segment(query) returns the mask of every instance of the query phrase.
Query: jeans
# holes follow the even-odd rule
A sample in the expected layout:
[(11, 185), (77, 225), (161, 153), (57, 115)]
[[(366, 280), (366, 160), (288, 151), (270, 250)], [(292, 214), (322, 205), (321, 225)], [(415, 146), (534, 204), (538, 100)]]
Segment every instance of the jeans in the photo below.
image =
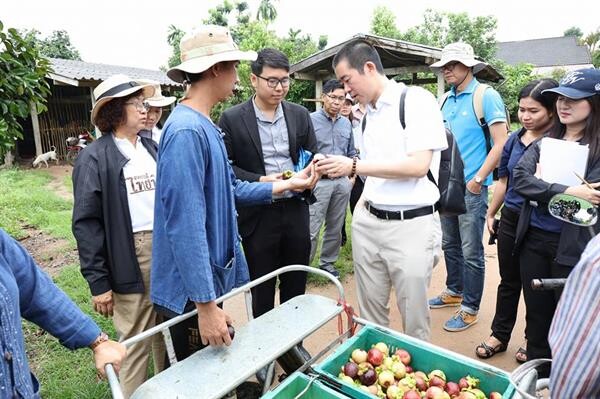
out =
[(446, 286), (448, 294), (463, 295), (461, 309), (471, 314), (477, 314), (481, 300), (484, 285), (485, 263), (484, 259), (483, 234), (487, 209), (488, 190), (486, 186), (483, 186), (480, 194), (473, 194), (467, 190), (465, 195), (466, 213), (458, 216), (442, 216), (441, 221), (443, 238), (442, 242), (447, 272)]

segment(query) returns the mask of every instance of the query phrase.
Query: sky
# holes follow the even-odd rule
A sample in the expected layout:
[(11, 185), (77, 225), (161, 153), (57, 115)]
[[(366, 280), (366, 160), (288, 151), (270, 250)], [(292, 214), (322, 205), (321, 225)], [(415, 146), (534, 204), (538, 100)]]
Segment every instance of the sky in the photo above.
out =
[[(153, 1), (107, 0), (98, 1), (80, 0), (4, 0), (0, 10), (0, 21), (7, 27), (22, 29), (37, 28), (45, 37), (55, 30), (66, 30), (69, 34), (73, 45), (80, 53), (83, 61), (155, 69), (166, 64), (171, 52), (166, 40), (169, 25), (174, 25), (187, 32), (208, 16), (208, 9), (220, 4), (222, 0), (185, 0)], [(423, 12), (429, 8), (440, 11), (467, 12), (471, 17), (495, 15), (498, 22), (495, 38), (499, 41), (511, 41), (561, 36), (566, 29), (576, 25), (586, 34), (600, 28), (600, 1), (572, 0), (563, 4), (546, 0), (506, 0), (502, 1), (464, 0), (447, 1), (443, 0), (273, 0), (279, 15), (271, 27), (283, 37), (291, 27), (312, 35), (315, 40), (321, 35), (328, 35), (328, 46), (337, 44), (359, 33), (368, 33), (373, 10), (376, 6), (384, 5), (394, 12), (398, 28), (402, 31), (423, 22)], [(247, 0), (254, 16), (260, 0)]]

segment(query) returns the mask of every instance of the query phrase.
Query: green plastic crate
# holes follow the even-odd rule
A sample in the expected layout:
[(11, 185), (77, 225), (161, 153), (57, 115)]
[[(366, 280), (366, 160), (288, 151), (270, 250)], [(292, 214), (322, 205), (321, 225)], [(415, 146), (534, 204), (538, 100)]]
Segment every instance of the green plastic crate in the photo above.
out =
[[(310, 377), (304, 374), (296, 372), (284, 380), (282, 384), (277, 387), (274, 391), (269, 392), (261, 398), (266, 399), (294, 399), (298, 394), (304, 390), (310, 381)], [(314, 380), (308, 390), (301, 396), (301, 399), (331, 399), (348, 398), (348, 397), (327, 387), (317, 380)]]
[[(503, 399), (507, 399), (513, 397), (514, 389), (509, 380), (509, 375), (502, 370), (468, 358), (420, 340), (400, 334), (395, 334), (367, 325), (359, 331), (356, 335), (339, 346), (337, 350), (329, 356), (320, 364), (315, 366), (316, 370), (333, 378), (337, 378), (343, 365), (348, 361), (353, 350), (359, 348), (367, 350), (380, 341), (399, 349), (406, 349), (411, 355), (411, 366), (415, 370), (421, 370), (428, 374), (431, 370), (438, 369), (444, 371), (448, 380), (457, 382), (462, 377), (468, 375), (480, 379), (480, 389), (487, 395), (494, 391), (502, 393)], [(376, 397), (339, 380), (342, 391), (354, 398), (366, 399)]]

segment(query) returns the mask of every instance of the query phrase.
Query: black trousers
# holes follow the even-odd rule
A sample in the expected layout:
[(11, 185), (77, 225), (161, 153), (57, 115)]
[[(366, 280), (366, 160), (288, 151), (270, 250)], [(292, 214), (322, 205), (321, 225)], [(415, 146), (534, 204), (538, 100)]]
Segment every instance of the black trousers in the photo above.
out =
[(548, 232), (531, 226), (525, 236), (520, 251), (521, 276), (526, 309), (526, 334), (528, 341), (527, 346), (528, 360), (540, 358), (551, 358), (551, 352), (548, 340), (548, 335), (550, 327), (561, 292), (552, 290), (546, 291), (535, 291), (531, 289), (531, 280), (538, 278), (567, 278), (573, 267), (557, 264), (555, 260), (560, 234)]
[(498, 228), (497, 251), (499, 270), (501, 280), (497, 290), (496, 311), (491, 327), (492, 331), (492, 335), (500, 341), (507, 344), (510, 340), (511, 336), (516, 320), (522, 285), (519, 259), (519, 255), (514, 255), (515, 238), (517, 226), (519, 218), (519, 212), (510, 209), (505, 206), (501, 212), (501, 220)]
[[(243, 238), (242, 242), (249, 269), (251, 279), (254, 280), (284, 266), (295, 264), (309, 265), (310, 245), (309, 212), (307, 203), (299, 199), (291, 199), (287, 201), (277, 202), (265, 207), (254, 231), (251, 235)], [(272, 279), (252, 288), (252, 302), (254, 317), (258, 317), (274, 308), (276, 280)], [(296, 296), (304, 294), (306, 285), (306, 273), (302, 272), (284, 273), (279, 278), (280, 303), (282, 303)]]

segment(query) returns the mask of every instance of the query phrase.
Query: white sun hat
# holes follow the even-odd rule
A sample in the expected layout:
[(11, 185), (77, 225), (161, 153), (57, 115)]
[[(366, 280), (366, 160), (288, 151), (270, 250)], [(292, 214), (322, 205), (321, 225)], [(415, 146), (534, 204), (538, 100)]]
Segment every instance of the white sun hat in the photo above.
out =
[(442, 55), (441, 60), (430, 65), (430, 68), (436, 72), (440, 70), (442, 67), (451, 62), (459, 62), (468, 67), (473, 68), (473, 73), (476, 74), (485, 68), (489, 64), (478, 60), (475, 57), (473, 49), (469, 44), (461, 42), (455, 42), (457, 43), (452, 43), (446, 46), (442, 49)]
[(191, 73), (195, 74), (203, 72), (219, 62), (228, 61), (240, 61), (244, 60), (253, 61), (257, 58), (257, 53), (253, 51), (241, 51), (235, 43), (228, 28), (216, 25), (202, 25), (183, 37), (180, 44), (181, 64), (170, 69), (167, 74), (174, 82), (183, 83), (186, 73)]
[(166, 97), (162, 95), (160, 83), (155, 81), (149, 80), (137, 80), (141, 83), (146, 84), (151, 84), (155, 89), (154, 94), (150, 97), (146, 98), (146, 102), (152, 107), (159, 107), (161, 108), (170, 105), (176, 101), (176, 97), (172, 96)]
[(95, 100), (91, 116), (92, 123), (95, 125), (95, 119), (100, 109), (107, 103), (114, 98), (125, 97), (137, 91), (141, 90), (145, 99), (154, 95), (155, 89), (152, 84), (144, 83), (134, 80), (127, 76), (122, 74), (118, 74), (111, 76), (98, 85), (93, 92)]

